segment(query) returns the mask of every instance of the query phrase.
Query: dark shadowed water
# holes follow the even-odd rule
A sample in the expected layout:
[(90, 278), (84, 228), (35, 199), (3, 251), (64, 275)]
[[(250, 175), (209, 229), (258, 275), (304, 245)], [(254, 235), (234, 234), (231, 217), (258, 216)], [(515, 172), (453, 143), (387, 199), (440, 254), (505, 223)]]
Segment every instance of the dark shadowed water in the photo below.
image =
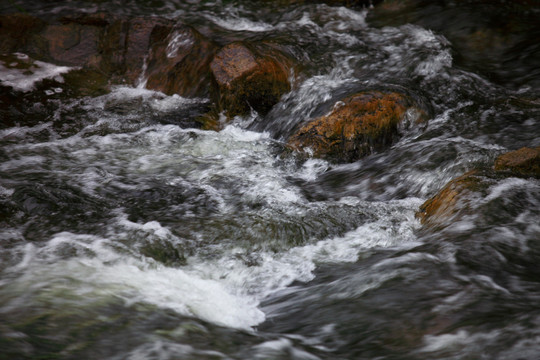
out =
[[(314, 4), (273, 5), (273, 1), (10, 1), (1, 4), (3, 14), (21, 9), (48, 19), (76, 11), (94, 12), (104, 10), (126, 15), (155, 14), (187, 23), (220, 44), (240, 39), (280, 41), (304, 64), (292, 89), (268, 114), (237, 117), (219, 133), (189, 127), (191, 117), (207, 108), (209, 99), (187, 99), (138, 88), (115, 87), (109, 95), (69, 99), (60, 87), (47, 88), (39, 79), (62, 76), (69, 69), (43, 63), (32, 80), (0, 63), (0, 80), (15, 96), (29, 99), (16, 123), (0, 123), (0, 359), (479, 359), (537, 359), (540, 352), (540, 182), (536, 179), (509, 178), (492, 183), (485, 198), (473, 199), (474, 213), (437, 231), (424, 230), (414, 215), (420, 205), (452, 179), (476, 167), (489, 167), (500, 153), (526, 146), (540, 146), (540, 94), (537, 63), (526, 60), (539, 58), (536, 33), (518, 33), (517, 47), (482, 67), (479, 56), (457, 43), (462, 30), (484, 20), (483, 14), (464, 7), (444, 15), (451, 25), (431, 30), (430, 21), (418, 26), (415, 12), (401, 24), (371, 18), (373, 10)], [(304, 161), (283, 154), (284, 141), (303, 122), (325, 113), (343, 95), (366, 88), (403, 91), (431, 112), (427, 124), (403, 129), (402, 139), (387, 150), (351, 164), (338, 165), (315, 159)], [(46, 106), (34, 106), (31, 99), (36, 93), (50, 97)]]

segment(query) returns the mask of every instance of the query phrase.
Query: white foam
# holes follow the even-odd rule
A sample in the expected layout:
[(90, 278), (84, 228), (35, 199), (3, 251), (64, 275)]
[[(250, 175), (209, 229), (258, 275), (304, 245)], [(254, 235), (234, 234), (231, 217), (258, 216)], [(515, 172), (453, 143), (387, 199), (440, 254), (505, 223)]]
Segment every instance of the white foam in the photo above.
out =
[(183, 32), (175, 31), (170, 35), (169, 34), (170, 39), (166, 49), (166, 55), (168, 58), (172, 58), (176, 56), (180, 48), (187, 48), (193, 44), (193, 40), (190, 36)]
[(168, 111), (180, 108), (186, 105), (201, 103), (206, 103), (208, 99), (196, 98), (190, 99), (182, 97), (176, 94), (169, 96), (157, 91), (145, 89), (144, 87), (137, 87), (115, 86), (111, 88), (111, 93), (102, 96), (94, 100), (93, 105), (99, 105), (102, 109), (108, 101), (127, 101), (135, 99), (140, 99), (151, 106), (154, 109), (160, 111)]
[(467, 331), (463, 330), (459, 330), (456, 334), (444, 334), (436, 336), (430, 335), (426, 335), (424, 338), (425, 343), (424, 347), (419, 351), (423, 352), (437, 352), (437, 351), (454, 349), (461, 346), (466, 342), (471, 341), (471, 336)]
[(428, 78), (437, 76), (442, 70), (446, 68), (450, 68), (452, 64), (452, 58), (449, 52), (444, 52), (435, 55), (425, 61), (419, 63), (413, 72), (416, 74)]
[(357, 11), (342, 6), (340, 7), (331, 7), (327, 9), (330, 11), (323, 12), (321, 20), (324, 20), (324, 29), (327, 30), (340, 31), (361, 30), (367, 28), (366, 18), (367, 14), (367, 10)]
[(228, 17), (218, 17), (213, 15), (207, 14), (205, 16), (207, 19), (213, 22), (223, 28), (228, 30), (239, 31), (264, 32), (273, 30), (274, 26), (270, 24), (259, 21), (253, 21), (249, 19), (239, 16), (237, 11), (228, 12)]
[[(450, 334), (432, 335), (424, 335), (424, 346), (418, 351), (421, 353), (431, 353), (438, 352), (462, 354), (480, 353), (485, 354), (485, 349), (490, 347), (495, 342), (499, 340), (502, 334), (501, 331), (497, 330), (485, 333), (470, 333), (465, 330), (460, 330), (455, 333)], [(462, 357), (458, 356), (456, 359)]]
[(292, 341), (286, 338), (282, 338), (275, 340), (267, 341), (255, 346), (254, 349), (256, 353), (255, 359), (263, 359), (263, 360), (280, 358), (284, 356), (288, 358), (296, 359), (301, 360), (319, 360), (320, 358), (314, 355), (308, 353), (295, 347)]
[[(505, 193), (509, 191), (518, 189), (524, 187), (533, 187), (535, 184), (525, 179), (517, 178), (509, 178), (501, 181), (496, 184), (489, 189), (489, 193), (483, 200), (483, 202), (488, 202), (498, 198)], [(536, 186), (538, 189), (540, 187)]]
[[(20, 286), (32, 286), (38, 289), (42, 286), (66, 287), (62, 290), (63, 296), (84, 297), (86, 301), (108, 297), (123, 299), (127, 306), (139, 302), (152, 304), (162, 308), (168, 308), (186, 316), (194, 316), (217, 324), (234, 328), (248, 329), (264, 320), (264, 315), (257, 307), (258, 303), (249, 297), (234, 295), (218, 280), (200, 277), (198, 273), (161, 266), (152, 261), (146, 261), (124, 256), (113, 250), (118, 244), (113, 240), (93, 236), (68, 233), (61, 233), (49, 241), (46, 246), (37, 250), (33, 247), (29, 248), (23, 260), (14, 270), (26, 269), (25, 273), (19, 281)], [(66, 247), (77, 251), (77, 257), (64, 260), (59, 258)], [(76, 280), (77, 287), (68, 286)], [(28, 285), (27, 281), (31, 282), (35, 285)]]
[(304, 162), (302, 166), (298, 172), (298, 177), (307, 181), (311, 181), (317, 179), (318, 176), (325, 172), (330, 168), (330, 164), (326, 161), (321, 159), (311, 158)]
[[(382, 217), (378, 220), (366, 223), (340, 237), (336, 237), (301, 246), (294, 247), (282, 253), (261, 252), (257, 254), (259, 262), (258, 266), (248, 266), (238, 259), (238, 255), (244, 254), (246, 250), (241, 248), (236, 248), (231, 251), (229, 256), (225, 256), (218, 261), (195, 261), (190, 265), (193, 270), (202, 273), (201, 277), (219, 279), (238, 291), (247, 291), (259, 300), (290, 285), (294, 281), (309, 281), (313, 279), (313, 272), (318, 263), (334, 263), (353, 262), (357, 261), (361, 251), (374, 248), (405, 247), (416, 245), (414, 231), (418, 225), (414, 217), (415, 201), (404, 200), (394, 203), (394, 207), (385, 215), (380, 212), (383, 208), (374, 210)], [(371, 204), (376, 209), (378, 204)]]
[[(18, 91), (27, 92), (32, 90), (35, 88), (35, 84), (45, 79), (57, 78), (61, 82), (64, 80), (59, 76), (76, 68), (73, 67), (59, 66), (44, 62), (30, 59), (24, 54), (17, 54), (19, 59), (28, 65), (28, 68), (22, 69), (12, 68), (13, 64), (8, 65), (1, 61), (0, 62), (0, 83), (5, 86), (9, 86)], [(51, 95), (58, 91), (53, 90), (49, 90)]]
[(31, 168), (39, 165), (45, 162), (46, 158), (42, 156), (36, 155), (31, 156), (24, 156), (14, 160), (11, 160), (0, 163), (0, 171), (25, 171)]

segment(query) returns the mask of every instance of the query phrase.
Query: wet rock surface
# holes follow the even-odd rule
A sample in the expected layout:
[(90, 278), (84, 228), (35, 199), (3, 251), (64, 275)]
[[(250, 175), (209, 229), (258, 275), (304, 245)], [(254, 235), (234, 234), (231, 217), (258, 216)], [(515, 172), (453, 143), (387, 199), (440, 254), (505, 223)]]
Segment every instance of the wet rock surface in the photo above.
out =
[[(0, 359), (123, 359), (127, 358), (208, 359), (536, 359), (540, 336), (540, 242), (540, 181), (530, 175), (521, 175), (508, 167), (520, 164), (502, 156), (501, 169), (492, 165), (503, 149), (538, 148), (540, 96), (533, 85), (534, 73), (534, 47), (516, 48), (505, 61), (506, 39), (499, 52), (499, 33), (482, 30), (495, 7), (488, 1), (423, 1), (421, 8), (399, 10), (389, 21), (425, 10), (425, 24), (432, 20), (442, 31), (407, 20), (394, 26), (376, 27), (370, 22), (372, 9), (339, 6), (350, 1), (165, 1), (10, 0), (0, 5), (0, 14), (18, 6), (37, 17), (24, 25), (25, 33), (0, 38), (10, 50), (0, 55), (0, 318)], [(224, 83), (247, 79), (265, 58), (281, 62), (280, 53), (295, 60), (291, 89), (280, 96), (278, 102), (256, 111), (257, 98), (241, 110), (242, 116), (229, 116), (220, 95), (226, 96), (209, 66), (219, 51), (233, 44), (243, 44), (244, 59), (223, 69)], [(290, 135), (318, 120), (305, 134), (296, 154), (285, 147)], [(479, 31), (474, 47), (456, 43), (461, 28), (464, 35)], [(486, 68), (464, 60), (472, 50), (488, 59)], [(463, 9), (464, 16), (448, 10), (442, 19), (435, 9)], [(423, 225), (414, 217), (425, 199), (434, 197), (422, 207)], [(320, 144), (322, 159), (310, 156), (309, 151)], [(519, 159), (530, 159), (530, 150), (520, 151)], [(423, 111), (429, 114), (427, 122), (418, 123)], [(216, 122), (195, 121), (204, 114)], [(364, 98), (357, 107), (350, 95)], [(503, 74), (502, 82), (485, 74)], [(94, 54), (85, 59), (86, 46)], [(372, 130), (362, 136), (362, 125)], [(497, 28), (496, 17), (487, 25)], [(500, 24), (507, 21), (502, 10)]]
[(193, 28), (180, 25), (154, 32), (151, 41), (152, 45), (145, 71), (148, 78), (146, 88), (163, 92), (167, 94), (178, 94), (185, 97), (206, 97), (210, 95), (210, 74), (209, 65), (218, 48), (216, 44), (207, 39)]
[(210, 65), (211, 70), (219, 89), (219, 107), (226, 111), (228, 117), (246, 114), (253, 109), (262, 114), (267, 113), (273, 105), (277, 103), (282, 95), (290, 90), (289, 74), (292, 63), (284, 54), (268, 45), (260, 44), (255, 45), (245, 42), (234, 42), (223, 47), (216, 55)]
[(502, 154), (495, 161), (493, 169), (480, 169), (472, 170), (450, 181), (434, 196), (422, 204), (416, 215), (424, 226), (438, 228), (470, 215), (479, 212), (475, 207), (484, 202), (489, 194), (489, 188), (509, 179), (519, 177), (540, 177), (540, 148), (524, 148)]
[(426, 201), (420, 208), (416, 215), (420, 220), (423, 225), (432, 226), (439, 226), (448, 225), (458, 217), (462, 217), (471, 213), (471, 201), (477, 200), (485, 195), (486, 191), (490, 184), (486, 182), (486, 177), (479, 171), (474, 170), (468, 172), (461, 176), (452, 180), (447, 184), (434, 196)]
[(498, 157), (495, 162), (494, 170), (520, 176), (531, 176), (540, 178), (540, 147), (532, 148), (525, 147), (518, 150), (506, 153)]
[(0, 52), (5, 53), (21, 52), (37, 60), (78, 68), (101, 73), (108, 77), (111, 84), (145, 85), (149, 89), (190, 97), (208, 96), (210, 80), (208, 65), (217, 47), (191, 27), (175, 23), (175, 21), (157, 17), (120, 17), (104, 13), (64, 16), (54, 22), (48, 23), (31, 16), (22, 14), (4, 15), (0, 16), (0, 34), (3, 35), (0, 44)]
[(288, 143), (291, 148), (310, 155), (339, 162), (352, 162), (360, 158), (389, 147), (399, 137), (400, 127), (407, 127), (427, 119), (424, 111), (415, 107), (410, 98), (402, 94), (391, 92), (370, 91), (357, 93), (336, 103), (332, 111), (327, 115), (314, 119), (302, 127), (290, 138)]

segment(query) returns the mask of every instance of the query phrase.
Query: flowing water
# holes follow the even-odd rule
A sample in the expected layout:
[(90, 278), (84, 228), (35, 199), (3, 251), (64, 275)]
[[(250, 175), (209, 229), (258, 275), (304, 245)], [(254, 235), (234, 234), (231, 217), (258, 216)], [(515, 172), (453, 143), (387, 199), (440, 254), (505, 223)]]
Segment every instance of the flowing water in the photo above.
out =
[[(533, 179), (510, 178), (492, 183), (487, 197), (474, 201), (474, 214), (436, 231), (424, 230), (414, 215), (421, 204), (452, 179), (476, 167), (489, 167), (500, 153), (526, 146), (540, 146), (540, 94), (533, 82), (498, 84), (455, 63), (452, 45), (444, 36), (417, 25), (374, 27), (365, 19), (370, 10), (313, 4), (294, 4), (280, 7), (247, 1), (9, 2), (44, 17), (77, 11), (108, 10), (129, 15), (154, 14), (186, 22), (221, 44), (238, 39), (271, 39), (286, 44), (305, 66), (291, 90), (265, 117), (255, 113), (234, 119), (219, 132), (200, 130), (190, 125), (190, 118), (209, 107), (209, 100), (168, 96), (141, 88), (117, 87), (104, 96), (68, 98), (60, 85), (45, 89), (39, 79), (60, 77), (68, 69), (40, 62), (31, 78), (1, 65), (0, 78), (22, 97), (37, 93), (48, 97), (47, 106), (29, 104), (16, 123), (1, 125), (0, 136), (0, 359), (535, 359), (540, 353), (540, 181)], [(427, 125), (404, 130), (403, 138), (389, 149), (351, 164), (339, 165), (316, 159), (299, 160), (283, 151), (284, 141), (300, 124), (327, 111), (329, 105), (351, 90), (382, 89), (404, 91), (431, 111)]]

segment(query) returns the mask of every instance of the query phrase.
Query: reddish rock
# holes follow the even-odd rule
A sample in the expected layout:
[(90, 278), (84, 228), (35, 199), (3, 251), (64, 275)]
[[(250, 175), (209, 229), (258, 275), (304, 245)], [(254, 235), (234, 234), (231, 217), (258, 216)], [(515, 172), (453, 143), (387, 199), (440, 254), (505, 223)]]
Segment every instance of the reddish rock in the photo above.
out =
[(525, 147), (518, 150), (506, 153), (499, 156), (496, 160), (494, 166), (494, 170), (502, 172), (509, 172), (518, 176), (531, 176), (540, 178), (540, 147), (532, 148)]
[(454, 220), (458, 215), (462, 216), (468, 212), (470, 208), (470, 203), (473, 199), (475, 194), (480, 193), (481, 197), (490, 184), (478, 171), (474, 170), (468, 172), (461, 176), (452, 180), (447, 184), (434, 196), (421, 205), (419, 210), (415, 216), (420, 219), (422, 224), (430, 226), (447, 224)]
[(434, 196), (425, 202), (420, 208), (416, 215), (425, 226), (437, 228), (448, 224), (472, 213), (476, 204), (486, 197), (489, 187), (501, 180), (513, 176), (529, 176), (540, 177), (540, 147), (534, 148), (524, 148), (501, 155), (495, 161), (495, 172), (488, 170), (474, 170), (454, 179), (447, 184)]
[(399, 136), (399, 127), (408, 114), (413, 115), (412, 122), (419, 122), (425, 120), (426, 115), (423, 111), (416, 108), (407, 96), (393, 92), (385, 93), (377, 91), (363, 92), (350, 96), (335, 104), (333, 110), (328, 114), (311, 121), (298, 130), (289, 140), (288, 145), (293, 149), (318, 157), (340, 162), (352, 162), (362, 157), (390, 146)]
[(177, 94), (187, 97), (208, 96), (211, 79), (209, 65), (218, 48), (215, 44), (190, 27), (186, 26), (176, 26), (169, 29), (161, 29), (152, 33), (152, 48), (147, 63), (146, 76), (148, 76), (146, 87), (150, 89), (161, 91), (167, 94)]
[(171, 20), (164, 19), (153, 17), (142, 17), (129, 20), (125, 43), (125, 50), (124, 54), (125, 70), (124, 77), (128, 83), (135, 84), (140, 76), (150, 51), (151, 45), (151, 39), (153, 32), (161, 33), (170, 31), (174, 24)]
[(119, 78), (126, 72), (125, 57), (125, 51), (127, 44), (127, 36), (129, 28), (129, 22), (125, 19), (112, 19), (108, 26), (104, 30), (104, 32), (100, 40), (100, 45), (101, 57), (97, 66), (105, 73), (113, 75), (114, 78)]
[(226, 111), (227, 116), (232, 117), (236, 115), (249, 113), (252, 108), (258, 112), (263, 114), (267, 112), (278, 102), (282, 95), (290, 90), (289, 73), (293, 62), (277, 49), (264, 45), (257, 46), (243, 42), (234, 42), (221, 49), (215, 56), (210, 65), (211, 70), (219, 89), (219, 107)]
[(48, 25), (40, 35), (47, 42), (47, 53), (50, 57), (49, 61), (57, 64), (71, 66), (86, 66), (98, 53), (98, 45), (101, 29), (95, 26), (87, 25), (82, 25), (71, 23), (72, 24)]

